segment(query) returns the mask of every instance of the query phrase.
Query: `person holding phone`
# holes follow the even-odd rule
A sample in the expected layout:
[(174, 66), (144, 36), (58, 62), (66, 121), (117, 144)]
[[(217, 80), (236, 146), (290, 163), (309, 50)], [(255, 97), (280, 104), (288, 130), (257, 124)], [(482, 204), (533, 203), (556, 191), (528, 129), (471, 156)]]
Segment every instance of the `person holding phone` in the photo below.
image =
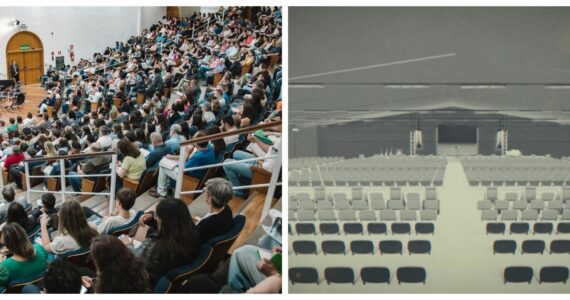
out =
[(281, 278), (281, 246), (274, 247), (270, 252), (265, 249), (250, 245), (245, 245), (235, 250), (231, 258), (229, 267), (227, 284), (233, 291), (241, 293), (245, 292), (250, 293), (279, 293), (282, 287)]

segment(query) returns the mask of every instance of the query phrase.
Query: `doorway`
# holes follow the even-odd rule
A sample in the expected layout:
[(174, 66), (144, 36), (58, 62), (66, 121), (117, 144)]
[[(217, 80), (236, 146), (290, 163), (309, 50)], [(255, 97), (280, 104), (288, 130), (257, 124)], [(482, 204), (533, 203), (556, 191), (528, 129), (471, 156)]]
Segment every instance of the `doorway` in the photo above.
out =
[(20, 31), (11, 37), (7, 44), (6, 50), (7, 70), (6, 74), (10, 79), (10, 66), (12, 61), (15, 60), (19, 67), (20, 78), (21, 85), (26, 85), (38, 83), (40, 82), (40, 78), (44, 73), (44, 59), (43, 44), (37, 35), (29, 31)]

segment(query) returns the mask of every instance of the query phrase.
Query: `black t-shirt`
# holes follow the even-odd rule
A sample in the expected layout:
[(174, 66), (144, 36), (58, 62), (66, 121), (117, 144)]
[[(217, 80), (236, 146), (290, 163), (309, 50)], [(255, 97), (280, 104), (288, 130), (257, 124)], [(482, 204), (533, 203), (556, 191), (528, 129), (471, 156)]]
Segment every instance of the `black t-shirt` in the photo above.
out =
[(216, 214), (208, 216), (200, 221), (197, 226), (198, 230), (200, 233), (202, 241), (206, 242), (215, 237), (225, 233), (231, 230), (233, 226), (233, 217), (232, 212), (230, 207), (226, 205), (223, 210)]

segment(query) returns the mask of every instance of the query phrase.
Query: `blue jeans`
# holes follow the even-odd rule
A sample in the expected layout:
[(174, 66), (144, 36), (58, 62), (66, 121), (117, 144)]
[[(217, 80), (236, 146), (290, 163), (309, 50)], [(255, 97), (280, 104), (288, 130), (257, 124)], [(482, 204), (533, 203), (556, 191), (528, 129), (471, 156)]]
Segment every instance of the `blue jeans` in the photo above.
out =
[[(81, 177), (68, 177), (68, 181), (69, 181), (72, 187), (75, 192), (81, 192), (82, 188), (82, 182)], [(70, 174), (68, 175), (77, 175), (79, 174), (73, 171), (68, 173)]]
[(237, 292), (244, 292), (253, 287), (265, 279), (267, 277), (258, 270), (256, 264), (259, 260), (257, 252), (260, 248), (252, 245), (245, 245), (235, 250), (231, 258), (228, 273), (228, 285)]
[[(249, 179), (250, 182), (252, 177), (252, 172), (250, 167), (255, 165), (254, 161), (250, 162), (243, 162), (224, 166), (224, 171), (230, 181), (234, 187), (240, 186), (240, 177), (244, 177)], [(228, 159), (224, 162), (246, 160), (244, 159), (254, 158), (256, 155), (243, 151), (239, 150), (233, 153), (233, 159)], [(236, 196), (240, 196), (245, 197), (247, 194), (247, 189), (242, 190), (235, 190), (234, 193)]]

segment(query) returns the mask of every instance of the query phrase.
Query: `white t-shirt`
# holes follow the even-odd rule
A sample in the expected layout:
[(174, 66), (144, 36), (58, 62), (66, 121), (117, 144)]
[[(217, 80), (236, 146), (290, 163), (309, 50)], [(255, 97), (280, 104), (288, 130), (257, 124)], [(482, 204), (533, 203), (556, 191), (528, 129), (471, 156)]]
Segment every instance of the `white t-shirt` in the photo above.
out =
[(80, 247), (76, 241), (69, 235), (59, 235), (55, 237), (51, 243), (51, 248), (53, 253), (57, 254), (61, 254), (70, 251), (76, 250), (80, 248)]
[(129, 217), (130, 218), (126, 219), (119, 215), (117, 216), (113, 216), (108, 218), (98, 226), (97, 231), (102, 234), (106, 233), (112, 228), (128, 224), (129, 223), (135, 218), (136, 212), (135, 210), (129, 210)]

